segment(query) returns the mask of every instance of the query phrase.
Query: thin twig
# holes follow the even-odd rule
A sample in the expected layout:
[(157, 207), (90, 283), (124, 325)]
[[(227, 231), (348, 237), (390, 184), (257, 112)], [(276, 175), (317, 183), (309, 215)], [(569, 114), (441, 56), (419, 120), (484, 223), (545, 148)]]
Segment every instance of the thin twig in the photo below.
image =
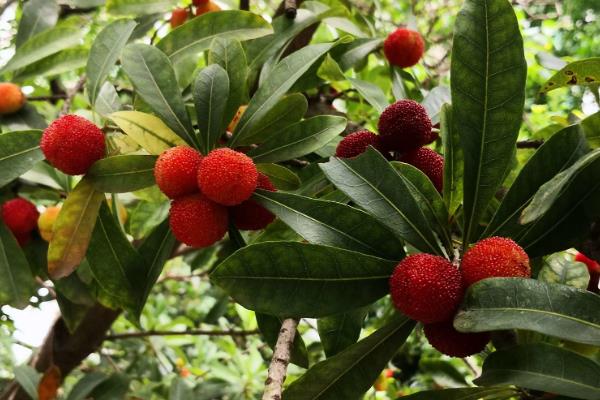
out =
[(283, 384), (285, 380), (287, 372), (287, 368), (290, 361), (291, 351), (299, 321), (292, 318), (288, 318), (283, 321), (270, 365), (268, 371), (268, 376), (265, 383), (265, 389), (262, 400), (281, 400)]
[(473, 375), (477, 377), (478, 376), (481, 374), (481, 370), (467, 358), (462, 358), (463, 363), (464, 363), (473, 374)]
[(180, 336), (185, 335), (198, 336), (202, 335), (211, 336), (247, 336), (259, 334), (259, 330), (197, 330), (175, 331), (168, 331), (148, 330), (150, 331), (135, 332), (131, 332), (119, 334), (107, 335), (104, 340), (115, 340), (133, 338), (142, 338), (150, 336)]
[(540, 147), (541, 147), (544, 142), (544, 140), (523, 140), (525, 141), (521, 141), (517, 142), (517, 148), (522, 149), (536, 149)]
[(186, 275), (182, 275), (166, 274), (159, 278), (157, 282), (155, 283), (159, 284), (165, 281), (170, 281), (168, 280), (177, 281), (188, 281), (193, 279), (194, 278), (199, 278), (208, 276), (208, 271), (205, 271), (201, 273), (190, 274)]
[(64, 102), (59, 115), (63, 115), (68, 113), (71, 107), (72, 102), (75, 96), (83, 87), (86, 81), (86, 76), (84, 75), (82, 76), (81, 76), (77, 83), (72, 89), (67, 91), (67, 97)]
[(59, 95), (39, 96), (33, 96), (27, 97), (28, 102), (29, 101), (54, 101), (58, 100), (67, 99), (68, 96), (65, 94), (57, 94)]
[(240, 11), (241, 10), (249, 11), (250, 7), (250, 0), (240, 0), (239, 7)]

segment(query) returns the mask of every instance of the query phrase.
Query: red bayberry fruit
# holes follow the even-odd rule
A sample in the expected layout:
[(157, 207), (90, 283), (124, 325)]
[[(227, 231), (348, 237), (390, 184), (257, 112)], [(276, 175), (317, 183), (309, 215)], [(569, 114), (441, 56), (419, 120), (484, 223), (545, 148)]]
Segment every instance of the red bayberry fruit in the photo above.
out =
[(398, 28), (387, 37), (384, 43), (384, 53), (390, 64), (403, 68), (414, 66), (421, 58), (423, 56), (425, 44), (422, 37), (418, 32), (404, 28)]
[(198, 183), (202, 192), (210, 199), (222, 205), (231, 206), (240, 204), (251, 196), (256, 188), (258, 177), (258, 172), (251, 158), (242, 153), (226, 148), (222, 148), (211, 151), (202, 161), (198, 173)]
[(220, 11), (221, 9), (219, 6), (211, 1), (207, 1), (204, 5), (200, 5), (196, 7), (195, 16), (199, 16), (210, 12)]
[(164, 194), (172, 199), (199, 192), (197, 180), (198, 171), (202, 158), (201, 154), (197, 151), (187, 146), (178, 146), (165, 151), (160, 155), (155, 164), (154, 173), (157, 185)]
[(461, 264), (461, 271), (464, 283), (467, 287), (474, 283), (486, 278), (495, 277), (530, 277), (531, 273), (529, 262), (529, 258), (525, 251), (516, 243), (511, 239), (500, 237), (490, 237), (478, 242), (464, 254)]
[(223, 238), (228, 228), (228, 217), (227, 208), (211, 201), (202, 194), (195, 194), (182, 197), (177, 199), (172, 202), (169, 216), (169, 221), (171, 229), (176, 238), (181, 242), (193, 247), (208, 247)]
[(2, 82), (0, 85), (0, 115), (5, 115), (14, 113), (20, 110), (24, 105), (26, 101), (26, 97), (22, 92), (20, 86), (12, 83), (6, 82)]
[(172, 28), (175, 28), (181, 25), (187, 20), (188, 16), (188, 10), (184, 8), (175, 8), (172, 12), (170, 22)]
[(430, 344), (436, 349), (442, 353), (454, 357), (465, 357), (479, 353), (485, 349), (485, 347), (490, 340), (490, 335), (488, 332), (472, 333), (463, 333), (458, 331), (454, 328), (452, 319), (449, 320), (431, 324), (424, 325), (424, 332)]
[(431, 121), (424, 107), (418, 103), (412, 100), (399, 100), (386, 108), (381, 115), (379, 119), (378, 126), (381, 146), (387, 151), (407, 152), (418, 148), (435, 140), (435, 136), (432, 132), (432, 128)]
[(44, 131), (40, 144), (43, 152), (48, 162), (56, 168), (69, 175), (76, 175), (85, 174), (92, 165), (92, 164), (105, 156), (105, 138), (103, 132), (93, 123), (83, 118), (76, 115), (65, 115), (52, 122)]
[(406, 153), (401, 157), (401, 161), (412, 165), (420, 170), (431, 180), (438, 192), (442, 192), (443, 184), (444, 159), (440, 154), (428, 148), (423, 147), (413, 151)]
[[(231, 211), (231, 215), (237, 228), (243, 230), (258, 230), (263, 229), (271, 223), (276, 218), (273, 214), (255, 201), (250, 198), (239, 205), (232, 208)], [(257, 187), (257, 189), (262, 189), (274, 192), (277, 191), (275, 187), (267, 176), (259, 172)]]
[(451, 318), (463, 297), (463, 290), (460, 273), (449, 261), (442, 257), (422, 253), (409, 256), (402, 260), (396, 267), (390, 280), (390, 290), (393, 303), (400, 311), (411, 318), (424, 323), (430, 323), (442, 321)]
[(359, 155), (366, 151), (369, 145), (370, 146), (378, 147), (378, 136), (367, 130), (360, 130), (352, 133), (343, 138), (338, 145), (336, 149), (336, 157), (345, 158), (351, 158)]
[(26, 237), (37, 227), (37, 222), (39, 214), (34, 204), (23, 198), (16, 198), (6, 201), (2, 206), (1, 215), (4, 223), (14, 235), (18, 238), (21, 236)]

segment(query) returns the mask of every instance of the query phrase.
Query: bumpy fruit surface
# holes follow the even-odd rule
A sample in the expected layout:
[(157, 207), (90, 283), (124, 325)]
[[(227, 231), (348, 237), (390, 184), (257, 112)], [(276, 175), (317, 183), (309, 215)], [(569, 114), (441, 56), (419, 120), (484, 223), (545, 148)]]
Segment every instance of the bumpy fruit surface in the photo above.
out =
[(440, 154), (428, 148), (423, 147), (413, 151), (406, 153), (401, 157), (401, 161), (412, 165), (420, 170), (431, 180), (438, 192), (442, 192), (443, 184), (444, 159)]
[(2, 206), (1, 215), (4, 223), (16, 237), (28, 235), (37, 227), (37, 222), (39, 214), (34, 204), (23, 198), (16, 198), (6, 201)]
[(49, 243), (52, 239), (55, 222), (61, 209), (61, 206), (52, 206), (54, 207), (49, 207), (40, 215), (37, 223), (40, 234), (43, 239)]
[(454, 357), (465, 357), (479, 353), (485, 349), (485, 347), (490, 340), (490, 335), (488, 332), (474, 333), (463, 333), (458, 331), (454, 328), (452, 318), (450, 320), (424, 325), (424, 332), (430, 344), (436, 349), (442, 353)]
[[(258, 230), (263, 229), (271, 223), (276, 218), (273, 214), (255, 201), (250, 198), (239, 205), (232, 208), (231, 211), (231, 215), (237, 228), (243, 230)], [(276, 189), (270, 180), (266, 175), (259, 173), (257, 185), (257, 189), (262, 189), (274, 192)]]
[(461, 264), (461, 270), (465, 286), (468, 286), (480, 280), (492, 277), (522, 277), (526, 278), (531, 276), (531, 272), (529, 262), (529, 258), (525, 251), (516, 243), (511, 239), (500, 237), (490, 237), (478, 242), (464, 254)]
[(258, 172), (251, 158), (242, 153), (226, 148), (222, 148), (211, 151), (202, 161), (198, 173), (198, 183), (202, 192), (210, 199), (222, 205), (231, 206), (240, 204), (251, 196), (256, 188), (258, 179)]
[(26, 97), (22, 92), (20, 87), (12, 83), (2, 82), (0, 85), (0, 115), (5, 115), (14, 113), (20, 110), (24, 105), (26, 101)]
[(154, 174), (156, 182), (160, 190), (169, 198), (174, 199), (182, 196), (199, 192), (197, 177), (202, 157), (200, 153), (192, 148), (187, 146), (179, 146), (163, 151), (155, 163)]
[(232, 120), (230, 122), (227, 127), (227, 131), (230, 132), (234, 132), (235, 129), (241, 118), (243, 114), (246, 110), (247, 109), (247, 105), (241, 105), (238, 109)]
[(187, 9), (183, 8), (175, 8), (172, 12), (170, 22), (172, 28), (175, 28), (181, 25), (186, 21), (188, 17), (188, 13)]
[(172, 202), (169, 217), (170, 226), (175, 237), (181, 242), (193, 247), (207, 247), (219, 241), (226, 234), (228, 227), (228, 215), (227, 208), (213, 202), (201, 194), (194, 194), (177, 199)]
[(388, 151), (407, 152), (418, 148), (435, 140), (435, 136), (432, 132), (432, 126), (431, 121), (424, 107), (418, 103), (412, 100), (399, 100), (386, 108), (380, 116), (378, 124), (378, 128), (380, 135), (380, 142), (383, 148)]
[(425, 46), (422, 36), (418, 32), (403, 28), (398, 28), (387, 37), (384, 43), (384, 52), (390, 64), (403, 68), (411, 67), (418, 63), (423, 55)]
[(463, 291), (460, 273), (449, 261), (442, 257), (422, 253), (409, 256), (402, 260), (396, 267), (390, 280), (390, 290), (393, 303), (400, 311), (411, 318), (424, 323), (439, 322), (451, 318), (462, 299)]
[(43, 152), (48, 162), (56, 168), (69, 175), (76, 175), (85, 174), (93, 163), (105, 156), (105, 138), (103, 132), (93, 123), (83, 118), (76, 115), (65, 115), (52, 122), (44, 131), (40, 144)]
[(378, 147), (378, 136), (367, 130), (360, 130), (352, 133), (343, 138), (338, 145), (336, 149), (336, 157), (347, 158), (351, 158), (359, 155), (366, 151), (369, 145), (370, 146)]
[(197, 6), (195, 13), (196, 17), (210, 12), (220, 11), (221, 9), (219, 6), (211, 1), (207, 1), (204, 5)]

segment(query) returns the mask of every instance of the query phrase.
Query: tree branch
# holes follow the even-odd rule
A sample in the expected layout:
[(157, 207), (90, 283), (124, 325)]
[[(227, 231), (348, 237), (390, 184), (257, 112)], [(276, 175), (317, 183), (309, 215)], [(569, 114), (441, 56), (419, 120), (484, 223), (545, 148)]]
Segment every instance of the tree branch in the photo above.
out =
[(250, 5), (250, 0), (240, 0), (239, 7), (240, 11), (241, 10), (249, 11)]
[(83, 87), (86, 81), (86, 77), (87, 76), (83, 75), (72, 89), (67, 92), (67, 96), (64, 102), (59, 115), (63, 115), (68, 113), (71, 107), (72, 102), (75, 96)]
[(297, 13), (297, 1), (295, 0), (285, 0), (285, 13), (287, 18), (293, 19), (296, 17)]
[(287, 368), (290, 361), (291, 351), (299, 321), (292, 318), (288, 318), (283, 321), (270, 365), (268, 371), (268, 376), (265, 383), (265, 389), (262, 400), (281, 400), (283, 384), (285, 380), (287, 372)]
[(256, 335), (260, 333), (258, 330), (197, 330), (175, 331), (166, 331), (150, 330), (148, 331), (123, 333), (121, 334), (107, 335), (104, 340), (114, 340), (134, 338), (141, 338), (151, 336), (178, 336), (187, 335), (198, 336), (202, 335), (211, 336), (247, 336)]
[(531, 139), (533, 140), (526, 140), (517, 142), (517, 148), (522, 149), (536, 149), (540, 147), (544, 142), (544, 140), (535, 140)]

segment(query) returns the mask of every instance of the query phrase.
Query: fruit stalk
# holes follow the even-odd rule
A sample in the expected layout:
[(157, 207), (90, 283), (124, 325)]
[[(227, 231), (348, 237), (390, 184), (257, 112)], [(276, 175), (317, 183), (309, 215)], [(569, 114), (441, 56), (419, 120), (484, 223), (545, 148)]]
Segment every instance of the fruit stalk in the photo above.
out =
[(293, 318), (288, 318), (283, 321), (276, 344), (271, 362), (268, 371), (268, 375), (265, 384), (265, 389), (262, 400), (279, 400), (282, 396), (282, 388), (286, 377), (288, 364), (289, 364), (291, 355), (291, 349), (295, 338), (296, 330), (299, 321)]

